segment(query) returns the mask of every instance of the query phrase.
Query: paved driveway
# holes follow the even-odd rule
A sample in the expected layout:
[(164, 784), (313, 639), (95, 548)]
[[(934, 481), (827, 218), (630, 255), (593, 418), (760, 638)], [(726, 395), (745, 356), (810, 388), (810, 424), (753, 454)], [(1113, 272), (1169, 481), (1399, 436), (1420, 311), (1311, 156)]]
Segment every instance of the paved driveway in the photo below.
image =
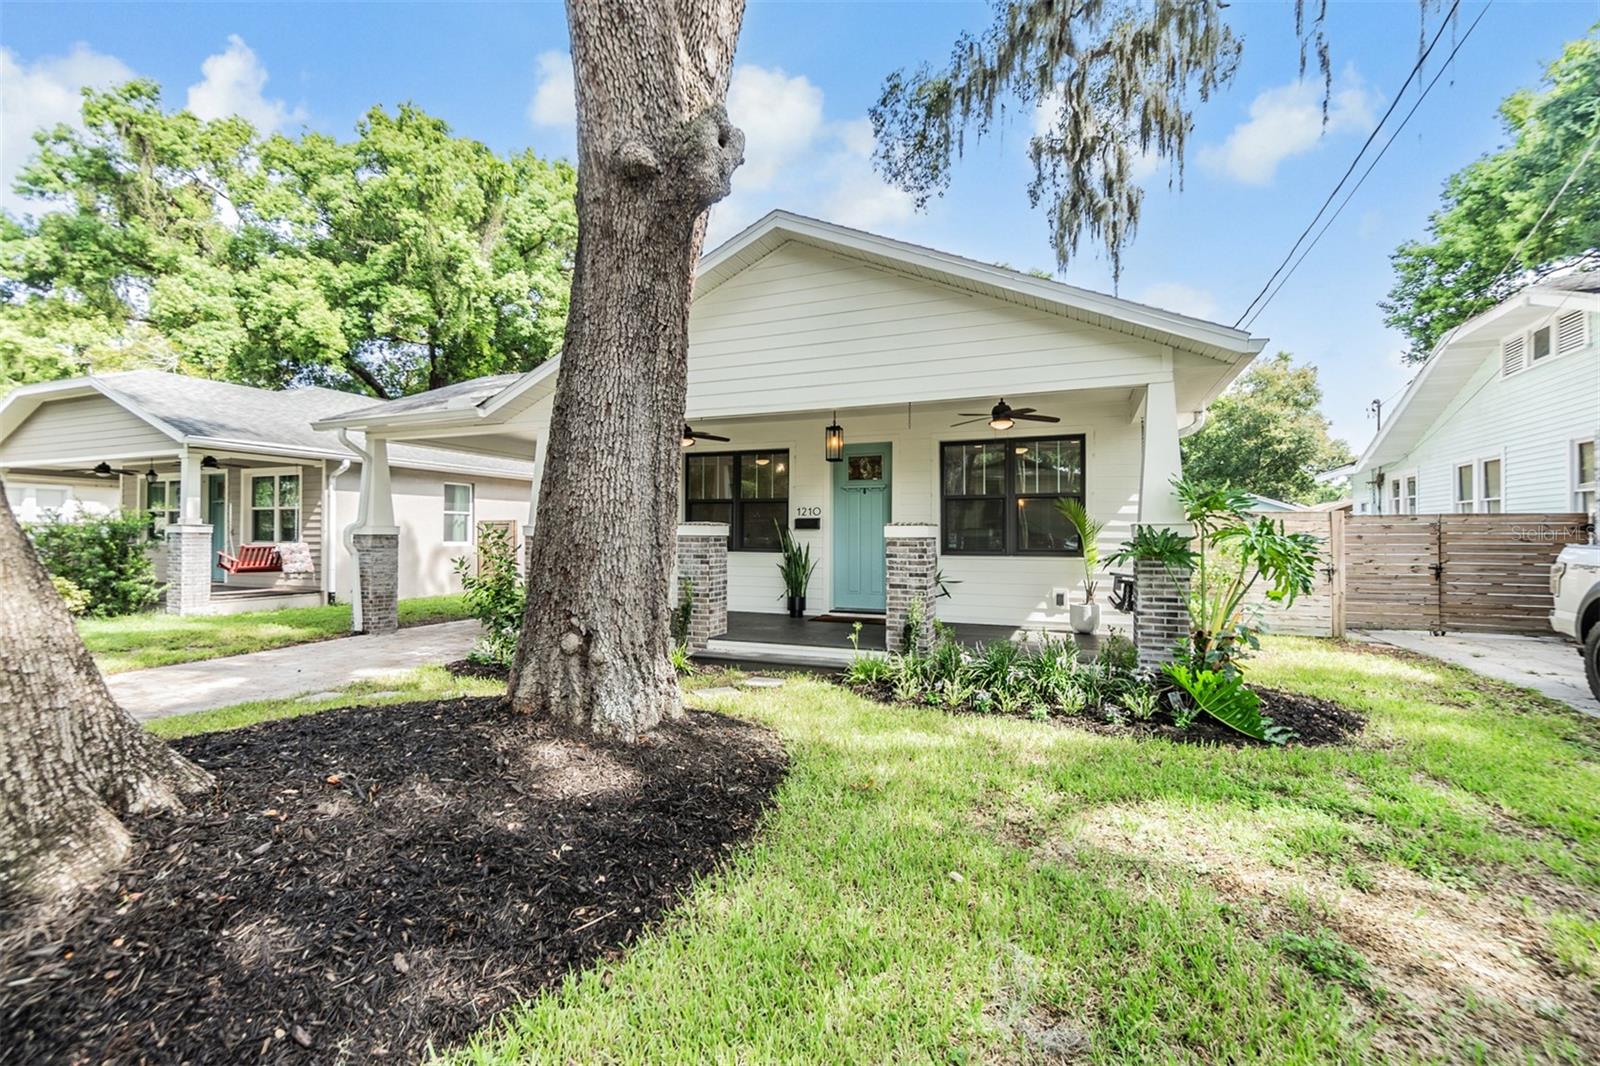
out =
[(482, 630), (474, 619), (404, 628), (388, 635), (362, 635), (278, 648), (254, 653), (116, 674), (105, 679), (115, 699), (136, 719), (144, 720), (220, 707), (248, 701), (285, 698), (336, 689), (358, 681), (379, 679), (402, 674), (421, 666), (463, 659)]
[(1587, 686), (1577, 645), (1561, 638), (1484, 634), (1452, 634), (1440, 636), (1418, 631), (1377, 630), (1351, 635), (1395, 646), (1450, 662), (1492, 678), (1536, 690), (1590, 716), (1600, 716), (1600, 705)]

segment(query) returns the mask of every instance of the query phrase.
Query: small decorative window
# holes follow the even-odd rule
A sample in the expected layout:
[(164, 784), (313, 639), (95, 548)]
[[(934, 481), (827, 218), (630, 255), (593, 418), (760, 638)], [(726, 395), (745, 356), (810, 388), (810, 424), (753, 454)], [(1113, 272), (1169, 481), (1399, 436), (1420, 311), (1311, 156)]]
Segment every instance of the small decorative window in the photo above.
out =
[(1458, 465), (1455, 470), (1455, 513), (1472, 513), (1475, 509), (1474, 474), (1474, 464), (1469, 463)]
[(1574, 475), (1574, 506), (1576, 510), (1587, 513), (1593, 512), (1596, 506), (1597, 490), (1596, 440), (1579, 441), (1575, 444), (1573, 469)]
[(471, 543), (473, 499), (473, 485), (445, 483), (443, 487), (443, 538), (446, 543)]
[(1552, 332), (1550, 327), (1546, 326), (1532, 332), (1531, 336), (1532, 348), (1532, 361), (1536, 363), (1549, 356), (1552, 350)]
[(758, 452), (722, 453), (685, 456), (685, 517), (690, 522), (717, 522), (729, 524), (729, 550), (778, 551), (781, 547), (779, 529), (788, 529), (789, 455), (787, 449)]
[(883, 455), (878, 453), (849, 456), (847, 462), (847, 480), (852, 482), (879, 481), (883, 480)]
[(942, 551), (954, 554), (1081, 554), (1080, 538), (1056, 506), (1061, 499), (1085, 500), (1085, 437), (1081, 436), (950, 443), (941, 445)]
[(1525, 364), (1526, 342), (1522, 336), (1517, 336), (1505, 342), (1502, 351), (1502, 376), (1510, 376), (1522, 370)]
[(1586, 344), (1586, 312), (1580, 310), (1566, 313), (1556, 319), (1556, 347), (1558, 355), (1564, 355), (1581, 350)]
[(250, 477), (250, 535), (253, 543), (298, 541), (300, 532), (301, 480), (297, 473), (254, 475)]

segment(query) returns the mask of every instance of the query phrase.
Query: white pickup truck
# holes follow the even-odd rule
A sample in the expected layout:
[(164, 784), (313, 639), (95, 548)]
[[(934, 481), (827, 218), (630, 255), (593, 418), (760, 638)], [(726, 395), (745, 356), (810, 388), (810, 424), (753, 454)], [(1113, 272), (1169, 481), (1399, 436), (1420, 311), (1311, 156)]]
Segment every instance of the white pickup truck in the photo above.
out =
[(1551, 569), (1550, 586), (1555, 601), (1550, 624), (1556, 631), (1580, 642), (1588, 684), (1596, 697), (1600, 700), (1600, 545), (1586, 545), (1569, 545), (1563, 549)]

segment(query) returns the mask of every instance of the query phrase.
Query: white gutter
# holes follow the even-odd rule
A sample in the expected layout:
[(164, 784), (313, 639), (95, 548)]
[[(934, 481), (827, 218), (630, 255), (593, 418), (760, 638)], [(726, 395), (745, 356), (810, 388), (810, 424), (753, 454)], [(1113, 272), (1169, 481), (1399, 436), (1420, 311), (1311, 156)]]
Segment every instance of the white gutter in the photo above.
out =
[(1180, 439), (1189, 437), (1198, 432), (1205, 426), (1209, 415), (1209, 407), (1192, 413), (1192, 419), (1188, 425), (1179, 429), (1178, 434)]
[(372, 462), (370, 454), (351, 440), (346, 429), (338, 429), (337, 435), (343, 445), (361, 457), (362, 463), (358, 510), (355, 521), (341, 530), (341, 541), (349, 554), (351, 565), (351, 585), (352, 629), (357, 632), (365, 631), (360, 594), (360, 562), (353, 545), (353, 537), (355, 530), (365, 525), (370, 494), (370, 482), (372, 474)]

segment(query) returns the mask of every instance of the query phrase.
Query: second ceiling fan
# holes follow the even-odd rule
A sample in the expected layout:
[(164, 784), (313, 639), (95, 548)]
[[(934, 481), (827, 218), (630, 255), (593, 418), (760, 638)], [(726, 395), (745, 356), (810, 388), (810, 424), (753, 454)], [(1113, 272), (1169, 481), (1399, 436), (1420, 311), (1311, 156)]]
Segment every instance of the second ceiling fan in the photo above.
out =
[(1038, 414), (1035, 408), (1012, 408), (1002, 398), (994, 406), (988, 414), (965, 412), (958, 413), (965, 421), (954, 423), (953, 426), (961, 426), (987, 420), (990, 428), (1001, 431), (1011, 429), (1017, 420), (1056, 423), (1060, 422), (1060, 417)]

